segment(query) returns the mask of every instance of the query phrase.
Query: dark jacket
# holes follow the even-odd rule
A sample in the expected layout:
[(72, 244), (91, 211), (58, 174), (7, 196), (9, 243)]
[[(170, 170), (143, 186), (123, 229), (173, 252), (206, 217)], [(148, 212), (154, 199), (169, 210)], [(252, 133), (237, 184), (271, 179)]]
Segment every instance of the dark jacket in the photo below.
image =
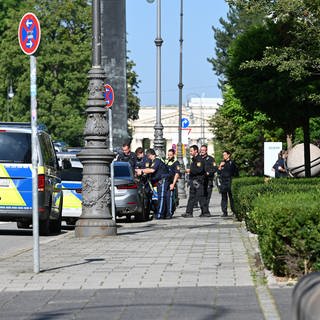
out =
[(232, 177), (238, 176), (239, 175), (237, 166), (233, 160), (227, 160), (221, 170), (219, 170), (220, 176), (221, 185), (220, 186), (220, 192), (229, 192), (231, 189)]
[(190, 166), (190, 171), (189, 176), (191, 180), (194, 179), (204, 179), (205, 175), (205, 162), (203, 158), (198, 154), (197, 156), (193, 157)]
[(137, 158), (135, 153), (130, 151), (129, 154), (125, 154), (122, 152), (119, 153), (117, 157), (117, 161), (128, 162), (129, 162), (133, 170), (137, 167), (136, 166)]
[(172, 183), (174, 179), (174, 175), (175, 176), (177, 172), (178, 173), (180, 177), (180, 165), (179, 161), (175, 159), (169, 160), (167, 159), (165, 162), (168, 168), (169, 172), (169, 182)]
[(213, 180), (214, 174), (217, 170), (217, 167), (215, 163), (215, 159), (211, 156), (209, 155), (205, 155), (207, 156), (203, 158), (205, 163), (205, 168), (206, 176), (208, 179), (209, 180)]
[[(275, 177), (278, 178), (287, 177), (287, 175), (286, 164), (285, 159), (281, 158), (277, 160), (273, 167), (273, 168), (275, 171)], [(279, 171), (278, 167), (284, 168), (282, 169), (286, 170), (285, 172), (281, 171)]]
[(157, 158), (155, 158), (151, 163), (149, 167), (155, 170), (154, 173), (151, 174), (151, 181), (152, 183), (156, 183), (162, 179), (164, 178), (168, 178), (169, 176), (169, 171), (166, 165), (161, 159)]

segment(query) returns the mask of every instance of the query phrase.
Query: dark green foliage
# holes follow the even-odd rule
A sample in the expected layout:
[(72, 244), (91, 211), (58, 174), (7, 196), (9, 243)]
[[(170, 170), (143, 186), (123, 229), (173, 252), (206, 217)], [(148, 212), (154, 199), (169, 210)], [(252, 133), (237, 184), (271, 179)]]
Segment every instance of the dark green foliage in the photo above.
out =
[[(71, 145), (80, 145), (82, 140), (82, 134), (85, 121), (84, 111), (86, 107), (88, 81), (86, 75), (90, 68), (91, 26), (91, 8), (85, 0), (73, 0), (59, 1), (43, 0), (35, 2), (30, 0), (24, 2), (31, 12), (36, 14), (40, 22), (42, 32), (40, 45), (36, 53), (37, 59), (37, 97), (38, 121), (45, 124), (54, 139), (64, 140)], [(26, 9), (9, 10), (9, 19), (13, 22), (3, 35), (1, 39), (1, 44), (3, 49), (0, 53), (0, 91), (0, 107), (2, 111), (6, 106), (6, 89), (11, 80), (15, 93), (10, 110), (10, 120), (17, 121), (30, 121), (30, 75), (29, 58), (20, 49), (17, 37), (18, 24)], [(1, 112), (4, 121), (7, 112)]]
[(232, 184), (232, 190), (234, 202), (235, 212), (234, 212), (238, 220), (240, 221), (244, 220), (247, 211), (250, 204), (250, 200), (254, 199), (257, 195), (255, 192), (251, 193), (247, 192), (247, 190), (255, 190), (256, 186), (258, 188), (264, 185), (264, 177), (241, 177), (236, 179), (233, 179)]
[(272, 270), (275, 275), (284, 276), (292, 276), (296, 277), (311, 271), (319, 270), (320, 254), (320, 222), (319, 199), (320, 195), (319, 188), (308, 192), (296, 192), (280, 194), (265, 195), (254, 201), (252, 214), (255, 218), (257, 226), (257, 231), (261, 253), (266, 267)]
[(8, 16), (8, 12), (10, 8), (15, 8), (17, 9), (20, 5), (20, 7), (24, 5), (24, 1), (18, 0), (1, 0), (0, 5), (0, 34), (4, 34), (3, 33), (8, 27), (11, 23), (7, 16)]
[[(33, 12), (39, 19), (42, 32), (40, 45), (36, 53), (37, 61), (37, 98), (38, 122), (44, 123), (54, 139), (65, 141), (69, 146), (80, 146), (83, 142), (82, 136), (86, 118), (85, 112), (88, 96), (88, 83), (87, 74), (91, 67), (91, 59), (92, 33), (91, 29), (92, 19), (92, 12), (91, 1), (83, 0), (35, 0), (19, 1), (19, 6), (15, 5), (16, 1), (7, 0), (1, 5), (7, 4), (7, 20), (1, 21), (0, 13), (0, 29), (2, 21), (7, 27), (1, 35), (0, 68), (0, 121), (30, 121), (30, 59), (20, 50), (17, 34), (19, 21), (26, 12)], [(136, 96), (136, 90), (138, 82), (137, 77), (133, 70), (134, 63), (129, 60), (127, 75), (131, 89), (128, 90), (128, 117), (136, 119), (139, 107), (139, 100)], [(15, 94), (10, 104), (7, 98), (7, 91), (11, 82)]]
[(277, 194), (297, 192), (303, 192), (320, 189), (320, 178), (308, 179), (309, 178), (294, 179), (287, 178), (279, 179), (273, 179), (253, 178), (247, 177), (249, 178), (241, 178), (233, 181), (233, 192), (236, 212), (235, 213), (238, 220), (245, 220), (247, 228), (252, 232), (256, 233), (256, 221), (252, 218), (251, 213), (253, 201), (257, 198), (266, 194)]
[(134, 120), (138, 119), (138, 115), (140, 107), (140, 100), (137, 95), (138, 94), (137, 90), (139, 87), (140, 80), (138, 80), (138, 76), (134, 70), (132, 69), (135, 65), (135, 63), (127, 58), (127, 93), (128, 115), (128, 119), (130, 119)]
[(306, 178), (296, 179), (285, 178), (281, 179), (273, 179), (251, 178), (242, 178), (234, 179), (232, 188), (233, 192), (236, 212), (235, 213), (239, 220), (245, 220), (248, 230), (258, 234), (259, 244), (265, 265), (269, 268), (277, 275), (298, 276), (311, 270), (320, 270), (320, 247), (319, 243), (320, 229), (320, 207), (319, 203), (320, 191), (320, 179), (316, 178), (310, 179)]
[(242, 105), (240, 101), (234, 96), (234, 91), (230, 86), (226, 85), (223, 92), (224, 102), (223, 104), (209, 122), (212, 127), (212, 131), (215, 136), (215, 146), (216, 156), (220, 155), (222, 150), (227, 149), (231, 151), (236, 162), (239, 167), (241, 174), (251, 176), (263, 175), (263, 153), (264, 141), (280, 141), (284, 139), (284, 134), (283, 130), (277, 129), (272, 121), (264, 114), (260, 112), (249, 113)]

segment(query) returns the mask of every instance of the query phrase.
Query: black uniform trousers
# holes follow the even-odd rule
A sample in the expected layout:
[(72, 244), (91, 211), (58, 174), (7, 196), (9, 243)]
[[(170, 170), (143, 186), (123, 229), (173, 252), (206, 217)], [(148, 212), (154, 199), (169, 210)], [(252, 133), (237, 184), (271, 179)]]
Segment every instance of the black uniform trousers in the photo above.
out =
[(205, 194), (207, 202), (208, 209), (210, 207), (210, 203), (213, 187), (213, 179), (211, 177), (206, 179)]
[(201, 210), (201, 214), (209, 214), (208, 206), (207, 201), (206, 195), (206, 191), (205, 189), (207, 186), (202, 176), (201, 179), (197, 178), (191, 178), (190, 181), (190, 185), (189, 196), (186, 210), (186, 214), (192, 215), (193, 213), (193, 209), (195, 204), (199, 201)]
[(234, 203), (232, 194), (231, 189), (231, 177), (226, 177), (222, 179), (220, 188), (221, 198), (221, 209), (224, 215), (227, 215), (228, 201), (229, 198), (230, 207), (233, 213), (235, 211), (234, 208)]

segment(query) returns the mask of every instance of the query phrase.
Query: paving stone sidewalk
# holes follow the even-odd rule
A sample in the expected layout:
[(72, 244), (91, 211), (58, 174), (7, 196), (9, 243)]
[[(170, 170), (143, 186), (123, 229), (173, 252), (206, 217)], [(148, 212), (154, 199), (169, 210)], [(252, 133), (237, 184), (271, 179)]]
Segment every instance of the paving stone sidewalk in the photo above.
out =
[(252, 268), (252, 255), (249, 238), (240, 224), (231, 218), (224, 219), (220, 217), (220, 195), (214, 191), (210, 208), (213, 216), (209, 218), (199, 218), (200, 210), (195, 209), (193, 218), (184, 218), (180, 215), (185, 212), (186, 200), (180, 200), (180, 205), (173, 219), (169, 220), (154, 220), (142, 223), (118, 223), (118, 236), (108, 238), (76, 239), (72, 230), (54, 241), (48, 241), (40, 247), (41, 273), (33, 274), (33, 263), (32, 248), (0, 260), (0, 314), (3, 319), (194, 319), (208, 320), (213, 319), (289, 319), (289, 313), (291, 289), (278, 287), (274, 285), (271, 289), (257, 281), (257, 276)]

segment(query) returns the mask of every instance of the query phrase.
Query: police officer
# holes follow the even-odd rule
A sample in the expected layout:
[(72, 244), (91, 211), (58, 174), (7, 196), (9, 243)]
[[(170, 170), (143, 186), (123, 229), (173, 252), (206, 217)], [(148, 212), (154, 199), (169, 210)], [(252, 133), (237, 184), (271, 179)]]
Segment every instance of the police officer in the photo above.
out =
[(171, 219), (174, 213), (177, 206), (178, 198), (177, 182), (180, 176), (180, 165), (178, 160), (176, 160), (175, 155), (175, 150), (173, 149), (169, 149), (167, 153), (167, 158), (165, 162), (168, 167), (169, 173), (169, 189), (167, 193), (166, 202), (166, 216), (164, 217)]
[(222, 213), (223, 211), (222, 217), (227, 217), (228, 215), (227, 209), (228, 203), (228, 199), (229, 197), (230, 206), (233, 213), (234, 211), (234, 203), (232, 194), (231, 189), (232, 177), (237, 176), (238, 176), (238, 169), (234, 161), (232, 160), (231, 159), (231, 155), (230, 151), (226, 150), (223, 153), (223, 160), (220, 164), (218, 168), (218, 172), (220, 175), (221, 183), (220, 187), (221, 199), (221, 205)]
[(208, 209), (210, 205), (210, 201), (212, 193), (213, 185), (213, 181), (214, 175), (217, 170), (217, 165), (216, 167), (215, 159), (211, 156), (207, 154), (207, 145), (202, 145), (200, 148), (200, 154), (203, 159), (204, 159), (205, 163), (205, 193), (208, 207)]
[(199, 200), (201, 211), (200, 217), (209, 217), (211, 216), (209, 212), (205, 194), (205, 164), (204, 160), (198, 152), (199, 152), (198, 146), (192, 145), (190, 148), (190, 155), (192, 159), (190, 166), (190, 169), (186, 169), (186, 172), (189, 173), (190, 185), (189, 193), (189, 197), (185, 214), (181, 215), (186, 218), (193, 217), (193, 212), (194, 204)]
[(136, 169), (142, 169), (146, 167), (146, 164), (148, 160), (146, 154), (145, 156), (144, 151), (142, 147), (138, 147), (135, 151), (136, 159)]
[(136, 160), (137, 162), (136, 156), (134, 152), (131, 152), (130, 145), (131, 144), (125, 143), (122, 146), (122, 152), (118, 153), (116, 160), (117, 161), (129, 162), (133, 170), (135, 170), (136, 166)]
[(150, 181), (153, 187), (157, 186), (158, 200), (156, 214), (156, 219), (163, 219), (165, 216), (165, 205), (166, 193), (169, 187), (169, 179), (168, 181), (169, 173), (166, 164), (160, 159), (156, 157), (155, 149), (149, 149), (145, 152), (149, 161), (148, 166), (144, 169), (136, 169), (137, 175), (146, 174), (150, 175)]

